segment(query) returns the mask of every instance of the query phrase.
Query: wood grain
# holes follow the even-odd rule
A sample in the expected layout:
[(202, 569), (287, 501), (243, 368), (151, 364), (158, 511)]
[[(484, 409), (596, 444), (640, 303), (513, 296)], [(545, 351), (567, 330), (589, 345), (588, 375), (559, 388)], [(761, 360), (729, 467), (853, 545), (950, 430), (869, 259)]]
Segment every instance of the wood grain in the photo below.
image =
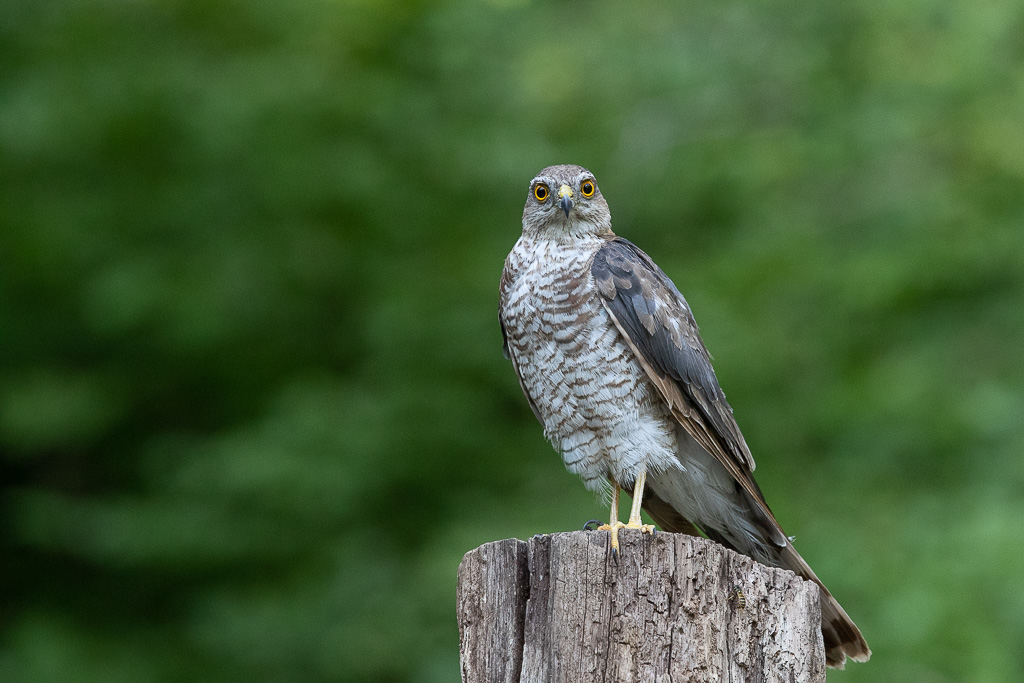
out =
[(608, 533), (582, 531), (491, 542), (467, 553), (459, 568), (457, 593), (462, 679), (467, 683), (520, 681), (526, 683), (570, 682), (589, 683), (705, 681), (796, 682), (820, 683), (825, 680), (825, 659), (820, 627), (819, 587), (788, 571), (764, 566), (706, 539), (681, 534), (659, 533), (654, 536), (626, 530), (620, 533), (622, 551), (617, 563), (608, 553)]

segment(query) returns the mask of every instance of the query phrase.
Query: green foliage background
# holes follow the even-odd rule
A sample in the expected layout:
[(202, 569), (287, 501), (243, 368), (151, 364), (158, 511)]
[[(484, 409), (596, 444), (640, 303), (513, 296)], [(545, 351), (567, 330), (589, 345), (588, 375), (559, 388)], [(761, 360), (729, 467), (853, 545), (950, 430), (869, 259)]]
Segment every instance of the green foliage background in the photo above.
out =
[(0, 675), (4, 683), (194, 681), (452, 681), (458, 678), (454, 572), (464, 551), (491, 540), (574, 528), (605, 513), (546, 445), (501, 352), (495, 300), (503, 258), (517, 237), (528, 180), (545, 164), (577, 162), (596, 172), (620, 233), (644, 247), (686, 292), (758, 464), (760, 485), (800, 549), (859, 623), (875, 652), (872, 662), (829, 675), (833, 681), (1017, 681), (1024, 675), (1024, 312), (1024, 6), (1020, 2), (717, 0), (632, 3), (470, 1), (8, 0), (0, 18)]

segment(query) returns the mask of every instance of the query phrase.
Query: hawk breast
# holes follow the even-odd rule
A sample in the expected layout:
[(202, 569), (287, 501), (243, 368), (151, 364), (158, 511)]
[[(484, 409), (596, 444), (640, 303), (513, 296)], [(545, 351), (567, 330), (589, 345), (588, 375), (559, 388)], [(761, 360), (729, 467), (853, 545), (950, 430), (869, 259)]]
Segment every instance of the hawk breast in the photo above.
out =
[(554, 447), (561, 453), (567, 469), (580, 475), (589, 489), (601, 488), (609, 477), (627, 483), (640, 463), (662, 468), (674, 462), (675, 426), (667, 409), (606, 311), (590, 271), (593, 259), (606, 240), (596, 238), (583, 245), (521, 239), (508, 257), (503, 277), (500, 315), (508, 352), (525, 393)]

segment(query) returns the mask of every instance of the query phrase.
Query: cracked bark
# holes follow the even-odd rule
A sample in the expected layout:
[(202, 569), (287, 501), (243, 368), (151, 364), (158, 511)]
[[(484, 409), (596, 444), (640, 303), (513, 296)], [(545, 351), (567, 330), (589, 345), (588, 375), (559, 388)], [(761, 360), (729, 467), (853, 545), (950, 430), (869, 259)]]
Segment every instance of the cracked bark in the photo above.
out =
[[(620, 533), (621, 553), (618, 564), (610, 557), (606, 532), (578, 532), (536, 536), (527, 542), (511, 539), (489, 543), (467, 553), (459, 568), (457, 595), (462, 679), (465, 683), (504, 682), (543, 683), (697, 682), (820, 683), (826, 679), (820, 627), (819, 588), (788, 571), (764, 566), (705, 539), (659, 532), (655, 537), (627, 530)], [(735, 595), (736, 586), (742, 592), (746, 604)]]

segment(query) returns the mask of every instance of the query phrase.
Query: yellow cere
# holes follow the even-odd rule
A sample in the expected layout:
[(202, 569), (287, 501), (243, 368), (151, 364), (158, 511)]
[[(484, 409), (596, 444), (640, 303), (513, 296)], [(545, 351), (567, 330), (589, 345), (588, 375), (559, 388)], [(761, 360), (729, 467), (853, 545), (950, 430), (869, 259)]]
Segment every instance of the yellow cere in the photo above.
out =
[(573, 195), (572, 189), (568, 186), (564, 184), (560, 186), (558, 194), (559, 198), (564, 198), (567, 196), (571, 198)]

